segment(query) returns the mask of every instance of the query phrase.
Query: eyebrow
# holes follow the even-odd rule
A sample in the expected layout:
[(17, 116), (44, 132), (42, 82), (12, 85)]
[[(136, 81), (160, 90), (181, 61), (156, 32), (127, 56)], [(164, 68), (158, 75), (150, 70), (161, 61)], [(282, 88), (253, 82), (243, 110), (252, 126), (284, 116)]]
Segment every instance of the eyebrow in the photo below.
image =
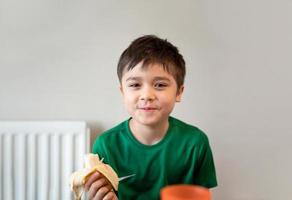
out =
[[(166, 81), (170, 81), (170, 79), (166, 77), (156, 76), (156, 78), (155, 76), (153, 80), (155, 81), (159, 81), (163, 80)], [(126, 79), (126, 83), (128, 81), (138, 81), (142, 79), (141, 77), (130, 77)]]
[(135, 81), (143, 79), (139, 77), (130, 77), (126, 79), (126, 83), (128, 81)]
[(163, 80), (166, 81), (170, 81), (170, 79), (166, 77), (162, 77), (158, 76), (154, 78), (154, 81), (159, 81)]

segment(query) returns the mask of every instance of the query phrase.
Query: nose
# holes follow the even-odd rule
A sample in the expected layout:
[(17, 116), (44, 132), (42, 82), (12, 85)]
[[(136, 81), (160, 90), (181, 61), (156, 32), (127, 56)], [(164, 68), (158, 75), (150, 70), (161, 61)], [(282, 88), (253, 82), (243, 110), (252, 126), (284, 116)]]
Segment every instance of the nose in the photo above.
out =
[(144, 87), (142, 91), (141, 89), (140, 100), (148, 101), (151, 101), (155, 99), (155, 92), (153, 88), (146, 86), (148, 87)]

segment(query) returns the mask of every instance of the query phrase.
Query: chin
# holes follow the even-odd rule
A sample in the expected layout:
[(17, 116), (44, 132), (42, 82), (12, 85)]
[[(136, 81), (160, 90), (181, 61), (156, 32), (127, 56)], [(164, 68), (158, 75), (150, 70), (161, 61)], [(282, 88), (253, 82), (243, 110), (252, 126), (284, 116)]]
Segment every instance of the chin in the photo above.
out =
[(137, 122), (146, 126), (153, 126), (158, 124), (161, 123), (161, 119), (156, 117), (146, 117), (148, 118), (144, 117), (140, 117), (136, 118), (136, 120)]

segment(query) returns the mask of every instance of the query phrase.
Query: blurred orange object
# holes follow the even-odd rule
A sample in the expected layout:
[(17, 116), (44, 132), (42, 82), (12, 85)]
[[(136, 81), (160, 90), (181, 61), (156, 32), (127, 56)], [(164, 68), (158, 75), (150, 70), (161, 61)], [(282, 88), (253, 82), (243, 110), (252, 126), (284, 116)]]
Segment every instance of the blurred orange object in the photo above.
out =
[(182, 184), (180, 185), (170, 185), (165, 187), (161, 189), (160, 193), (161, 197), (161, 200), (211, 200), (211, 192), (206, 188), (200, 186), (192, 185), (186, 185)]

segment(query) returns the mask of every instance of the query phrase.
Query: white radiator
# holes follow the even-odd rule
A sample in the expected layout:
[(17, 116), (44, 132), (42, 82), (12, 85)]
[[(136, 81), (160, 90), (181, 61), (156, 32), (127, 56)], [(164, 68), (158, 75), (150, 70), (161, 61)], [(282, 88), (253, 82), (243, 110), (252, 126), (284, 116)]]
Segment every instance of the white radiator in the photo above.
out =
[(73, 200), (69, 185), (69, 177), (72, 172), (83, 167), (84, 159), (84, 154), (89, 152), (89, 130), (86, 126), (85, 122), (63, 122), (58, 121), (50, 122), (23, 122), (0, 121), (0, 199), (7, 200)]

